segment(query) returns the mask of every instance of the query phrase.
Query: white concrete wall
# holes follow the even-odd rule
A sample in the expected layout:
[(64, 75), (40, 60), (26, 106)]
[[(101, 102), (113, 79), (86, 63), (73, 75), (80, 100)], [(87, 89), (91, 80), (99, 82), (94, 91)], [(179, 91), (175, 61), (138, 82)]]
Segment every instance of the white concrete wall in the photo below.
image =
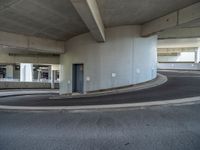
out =
[[(154, 36), (146, 38), (140, 38), (140, 26), (126, 26), (122, 27), (118, 27), (106, 29), (106, 38), (108, 40), (104, 43), (96, 43), (89, 33), (80, 35), (70, 40), (66, 43), (66, 53), (61, 55), (60, 60), (61, 67), (60, 90), (60, 94), (68, 93), (72, 93), (72, 64), (80, 63), (84, 63), (84, 90), (89, 91), (109, 88), (122, 86), (144, 82), (152, 79), (156, 77), (157, 54), (156, 50), (157, 42), (157, 36)], [(113, 72), (117, 77), (112, 77)], [(85, 81), (89, 77), (91, 81)]]
[(181, 52), (180, 55), (176, 56), (158, 56), (158, 62), (194, 62), (195, 60), (195, 53), (193, 52)]
[(20, 81), (23, 82), (32, 82), (33, 80), (33, 64), (20, 64)]

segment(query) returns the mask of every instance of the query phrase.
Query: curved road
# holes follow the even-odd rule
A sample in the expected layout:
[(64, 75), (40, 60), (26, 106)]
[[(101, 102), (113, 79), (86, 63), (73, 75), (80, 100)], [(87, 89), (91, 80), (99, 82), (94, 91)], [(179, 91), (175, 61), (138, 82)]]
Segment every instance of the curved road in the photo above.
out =
[(11, 97), (0, 98), (0, 105), (29, 106), (67, 106), (94, 105), (113, 104), (128, 103), (132, 103), (152, 101), (167, 100), (180, 98), (184, 98), (196, 96), (200, 96), (200, 71), (199, 73), (189, 72), (163, 72), (163, 71), (159, 73), (166, 75), (168, 78), (168, 82), (162, 85), (152, 88), (140, 91), (118, 94), (114, 94), (95, 97), (75, 98), (56, 99), (54, 100), (50, 99), (51, 96), (52, 98), (52, 94), (48, 95), (30, 95)]
[[(104, 110), (76, 111), (34, 111), (30, 112), (22, 111), (6, 111), (0, 110), (0, 149), (3, 150), (200, 150), (200, 103), (188, 105), (145, 107), (141, 109), (137, 108)], [(188, 96), (193, 94), (185, 95), (187, 92), (194, 93), (199, 92), (199, 80), (197, 76), (193, 74), (191, 75), (185, 74), (178, 75), (179, 77), (173, 73), (167, 73), (170, 79), (168, 83), (159, 87), (140, 92), (144, 98), (149, 96), (145, 95), (157, 89), (159, 92), (152, 94), (154, 96), (166, 93), (166, 97), (170, 98), (169, 91), (173, 93), (179, 92), (179, 95), (173, 95), (178, 97), (183, 96)], [(37, 105), (42, 102), (40, 101), (35, 101), (34, 105)], [(184, 87), (179, 87), (176, 83), (182, 86)], [(184, 84), (180, 82), (184, 80)], [(45, 100), (45, 97), (40, 98)]]

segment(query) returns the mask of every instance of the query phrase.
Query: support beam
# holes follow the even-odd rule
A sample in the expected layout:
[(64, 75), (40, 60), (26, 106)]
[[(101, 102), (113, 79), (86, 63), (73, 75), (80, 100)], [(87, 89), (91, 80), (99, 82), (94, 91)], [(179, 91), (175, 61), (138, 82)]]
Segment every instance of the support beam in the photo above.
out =
[(60, 57), (58, 56), (51, 56), (47, 54), (45, 57), (45, 54), (33, 54), (35, 55), (29, 54), (14, 54), (6, 52), (4, 53), (5, 52), (0, 52), (0, 63), (3, 64), (8, 64), (25, 63), (42, 64), (58, 64), (61, 62), (59, 61)]
[(177, 24), (178, 18), (177, 20), (177, 15), (178, 13), (176, 12), (174, 13), (172, 13), (163, 17), (157, 19), (143, 25), (142, 28), (142, 36), (148, 36), (157, 32), (170, 28), (175, 27)]
[(179, 13), (179, 19), (178, 23), (179, 25), (191, 22), (193, 22), (200, 19), (200, 2), (199, 2), (195, 4), (180, 10)]
[(44, 52), (58, 54), (64, 53), (64, 42), (52, 40), (50, 39), (41, 38), (30, 36), (26, 36), (24, 35), (11, 33), (5, 32), (0, 31), (0, 50), (4, 49), (7, 50), (15, 52), (18, 51), (16, 50), (21, 51)]
[(164, 30), (178, 26), (185, 25), (189, 23), (199, 21), (200, 19), (200, 2), (197, 3), (192, 5), (169, 14), (165, 16), (154, 20), (144, 24), (142, 27), (142, 36), (148, 36)]
[(195, 47), (190, 47), (186, 48), (158, 48), (157, 50), (158, 54), (167, 53), (174, 53), (189, 52), (194, 52), (198, 49)]
[(71, 0), (72, 3), (75, 8), (81, 17), (83, 21), (84, 21), (91, 33), (96, 40), (96, 41), (100, 42), (104, 42), (105, 40), (105, 36), (104, 27), (101, 16), (99, 10), (96, 0)]
[(168, 39), (183, 38), (196, 38), (200, 37), (200, 27), (197, 27), (193, 28), (177, 28), (169, 29), (159, 33), (159, 34), (158, 38), (161, 39)]
[(190, 39), (186, 38), (188, 39), (166, 39), (158, 40), (157, 48), (189, 48), (193, 47), (195, 48), (200, 47), (200, 38), (188, 38)]

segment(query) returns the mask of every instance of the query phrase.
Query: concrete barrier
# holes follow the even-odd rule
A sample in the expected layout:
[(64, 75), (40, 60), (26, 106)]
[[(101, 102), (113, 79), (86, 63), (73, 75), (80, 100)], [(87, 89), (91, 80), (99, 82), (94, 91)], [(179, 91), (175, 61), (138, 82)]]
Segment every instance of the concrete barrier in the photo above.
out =
[[(51, 83), (34, 82), (11, 82), (1, 81), (0, 84), (0, 89), (51, 89)], [(55, 83), (55, 88), (58, 89), (59, 87), (59, 83)]]
[(181, 70), (200, 70), (200, 64), (198, 63), (158, 63), (158, 69), (167, 69), (174, 70), (172, 69), (176, 70), (178, 69)]

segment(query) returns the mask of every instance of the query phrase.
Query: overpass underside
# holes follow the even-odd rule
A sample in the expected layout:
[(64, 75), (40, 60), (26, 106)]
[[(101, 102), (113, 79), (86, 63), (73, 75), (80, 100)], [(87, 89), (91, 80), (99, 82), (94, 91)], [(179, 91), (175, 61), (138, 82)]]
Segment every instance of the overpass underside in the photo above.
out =
[[(197, 0), (185, 0), (181, 2), (168, 0), (168, 1), (161, 0), (161, 3), (165, 4), (166, 8), (161, 10), (160, 5), (152, 1), (139, 2), (139, 0), (126, 2), (122, 1), (117, 2), (112, 0), (64, 0), (49, 3), (48, 0), (40, 1), (23, 0), (19, 1), (13, 0), (3, 2), (0, 7), (0, 64), (3, 66), (1, 70), (7, 70), (7, 75), (0, 74), (1, 79), (6, 76), (13, 79), (16, 68), (15, 66), (20, 66), (20, 70), (17, 76), (22, 81), (32, 81), (36, 78), (40, 81), (41, 69), (36, 70), (37, 77), (34, 77), (34, 65), (43, 66), (53, 66), (57, 65), (56, 69), (50, 69), (48, 73), (49, 79), (52, 87), (54, 87), (54, 80), (60, 81), (60, 94), (75, 93), (84, 93), (93, 91), (113, 88), (141, 83), (155, 79), (157, 75), (157, 61), (161, 61), (167, 58), (162, 56), (168, 51), (167, 55), (173, 57), (181, 55), (180, 48), (188, 49), (189, 52), (194, 53), (189, 60), (194, 61), (194, 65), (198, 65), (199, 61), (199, 46), (200, 26), (199, 22), (200, 18), (200, 2)], [(166, 44), (166, 39), (174, 40), (178, 38), (192, 38), (196, 41), (187, 45), (172, 46), (173, 42)], [(157, 48), (165, 49), (165, 52), (160, 52), (157, 57)], [(176, 48), (176, 50), (169, 52), (168, 48)], [(144, 5), (144, 3), (151, 3), (152, 5)], [(54, 73), (59, 70), (59, 76)]]

